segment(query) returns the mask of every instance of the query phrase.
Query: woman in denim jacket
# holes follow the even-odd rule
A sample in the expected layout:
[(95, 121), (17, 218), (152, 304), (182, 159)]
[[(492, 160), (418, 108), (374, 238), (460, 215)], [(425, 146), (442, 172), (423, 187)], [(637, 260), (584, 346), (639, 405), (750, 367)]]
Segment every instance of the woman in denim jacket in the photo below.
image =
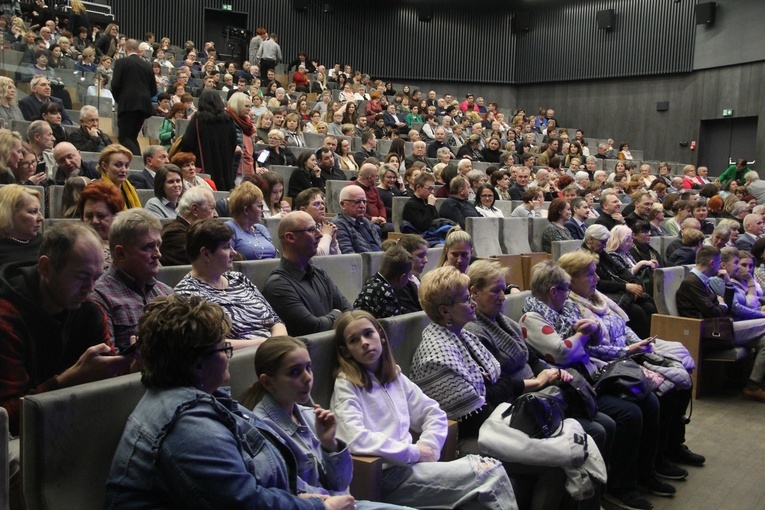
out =
[(197, 509), (226, 508), (292, 508), (296, 509), (353, 508), (352, 496), (298, 495), (294, 462), (289, 451), (265, 424), (231, 398), (225, 387), (229, 380), (228, 363), (233, 348), (225, 339), (231, 322), (219, 306), (194, 297), (171, 295), (155, 300), (147, 306), (139, 324), (140, 352), (143, 361), (142, 381), (148, 390), (129, 418), (115, 454), (107, 483), (106, 507), (110, 509), (171, 508)]

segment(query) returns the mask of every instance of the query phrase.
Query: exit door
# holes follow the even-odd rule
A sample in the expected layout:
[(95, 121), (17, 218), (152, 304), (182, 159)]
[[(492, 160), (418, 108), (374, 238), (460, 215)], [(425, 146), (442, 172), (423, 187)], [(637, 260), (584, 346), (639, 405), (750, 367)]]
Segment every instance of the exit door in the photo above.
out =
[(755, 160), (757, 126), (758, 117), (744, 117), (740, 118), (702, 120), (700, 132), (698, 155), (698, 166), (708, 166), (710, 176), (718, 176), (730, 166), (729, 161), (734, 161), (739, 158), (745, 158), (749, 161)]
[(218, 9), (204, 8), (204, 25), (205, 41), (213, 41), (217, 50), (219, 60), (234, 60), (241, 67), (242, 62), (248, 59), (248, 51), (250, 34), (247, 30), (246, 25), (248, 14), (244, 12), (238, 12)]

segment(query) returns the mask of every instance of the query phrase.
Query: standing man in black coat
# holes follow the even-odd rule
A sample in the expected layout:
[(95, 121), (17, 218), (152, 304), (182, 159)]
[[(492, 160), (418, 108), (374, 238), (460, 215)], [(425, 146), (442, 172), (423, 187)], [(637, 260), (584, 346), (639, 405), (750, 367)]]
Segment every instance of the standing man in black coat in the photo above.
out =
[(130, 150), (135, 156), (141, 154), (138, 142), (138, 135), (146, 118), (152, 116), (153, 108), (151, 100), (157, 93), (156, 83), (151, 64), (138, 55), (138, 41), (134, 39), (128, 39), (125, 44), (126, 57), (115, 61), (112, 84), (112, 93), (117, 103), (118, 112), (117, 123), (119, 134), (119, 142)]

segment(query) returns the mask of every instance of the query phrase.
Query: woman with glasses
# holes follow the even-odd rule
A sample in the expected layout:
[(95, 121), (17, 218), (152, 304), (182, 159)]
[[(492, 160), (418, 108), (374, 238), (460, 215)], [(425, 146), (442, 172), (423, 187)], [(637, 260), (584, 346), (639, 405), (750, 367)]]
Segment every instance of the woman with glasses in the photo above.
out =
[(233, 231), (232, 247), (243, 260), (257, 260), (273, 258), (277, 256), (277, 251), (273, 244), (271, 236), (267, 228), (261, 224), (262, 215), (265, 207), (263, 194), (260, 188), (251, 182), (243, 180), (231, 193), (229, 199), (229, 207), (232, 218), (226, 223)]
[(270, 336), (286, 335), (287, 331), (283, 323), (271, 306), (251, 281), (241, 273), (232, 271), (232, 265), (236, 252), (232, 246), (233, 231), (230, 227), (211, 219), (194, 223), (188, 232), (186, 250), (192, 266), (191, 270), (175, 287), (175, 293), (197, 296), (221, 306), (231, 321), (230, 340), (235, 349), (257, 346)]
[(502, 211), (495, 206), (495, 192), (493, 187), (489, 184), (481, 184), (476, 191), (475, 205), (478, 212), (484, 217), (489, 217), (500, 218), (504, 217)]
[[(569, 297), (569, 287), (573, 278), (555, 262), (547, 260), (538, 264), (532, 269), (530, 285), (532, 294), (526, 301), (520, 323), (527, 344), (537, 352), (550, 364), (561, 368), (576, 367), (589, 379), (603, 363), (591, 358), (586, 349), (589, 344), (597, 345), (601, 343), (606, 332), (595, 319), (583, 318), (578, 307)], [(642, 491), (670, 495), (675, 493), (674, 487), (657, 479), (654, 465), (658, 444), (659, 404), (655, 395), (650, 392), (641, 400), (637, 401), (626, 400), (607, 393), (601, 393), (597, 398), (598, 409), (616, 422), (616, 429), (610, 454), (611, 463), (608, 470), (607, 494), (603, 498), (621, 507), (650, 510), (654, 506), (639, 492), (638, 483)], [(594, 288), (597, 277), (593, 276), (590, 284)]]
[[(285, 146), (285, 135), (280, 129), (272, 129), (268, 134), (267, 141), (269, 148), (264, 150), (268, 153), (262, 166), (269, 167), (273, 165), (288, 166), (295, 166), (295, 158), (290, 149)], [(258, 159), (261, 159), (263, 153), (261, 152)]]
[(309, 214), (321, 230), (322, 237), (318, 245), (316, 255), (332, 255), (339, 254), (340, 250), (336, 235), (338, 230), (334, 223), (326, 220), (326, 210), (325, 197), (322, 191), (318, 188), (309, 188), (298, 194), (293, 203), (295, 211), (302, 211)]
[(107, 482), (107, 507), (122, 508), (137, 506), (161, 506), (171, 499), (186, 508), (253, 508), (340, 509), (353, 508), (353, 497), (346, 496), (299, 497), (288, 475), (288, 469), (281, 452), (283, 446), (274, 436), (271, 428), (230, 397), (227, 387), (229, 379), (228, 359), (232, 354), (232, 345), (226, 341), (231, 321), (221, 306), (196, 298), (176, 294), (154, 300), (148, 305), (139, 323), (139, 345), (142, 361), (142, 382), (147, 391), (129, 418), (117, 448)]

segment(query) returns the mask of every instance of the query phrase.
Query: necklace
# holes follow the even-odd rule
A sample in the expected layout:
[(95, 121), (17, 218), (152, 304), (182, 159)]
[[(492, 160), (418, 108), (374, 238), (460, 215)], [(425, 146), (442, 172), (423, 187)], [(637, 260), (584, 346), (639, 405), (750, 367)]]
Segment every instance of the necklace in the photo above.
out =
[[(265, 246), (261, 242), (256, 230), (254, 226), (249, 228), (248, 230), (244, 230), (238, 223), (234, 222), (239, 230), (242, 232), (244, 241), (249, 245), (253, 253), (255, 259), (259, 260), (263, 259), (265, 252)], [(251, 239), (253, 239), (257, 245), (257, 247), (254, 245)]]
[(20, 244), (25, 244), (29, 243), (30, 240), (22, 240), (15, 238), (11, 236), (6, 236), (7, 238)]

